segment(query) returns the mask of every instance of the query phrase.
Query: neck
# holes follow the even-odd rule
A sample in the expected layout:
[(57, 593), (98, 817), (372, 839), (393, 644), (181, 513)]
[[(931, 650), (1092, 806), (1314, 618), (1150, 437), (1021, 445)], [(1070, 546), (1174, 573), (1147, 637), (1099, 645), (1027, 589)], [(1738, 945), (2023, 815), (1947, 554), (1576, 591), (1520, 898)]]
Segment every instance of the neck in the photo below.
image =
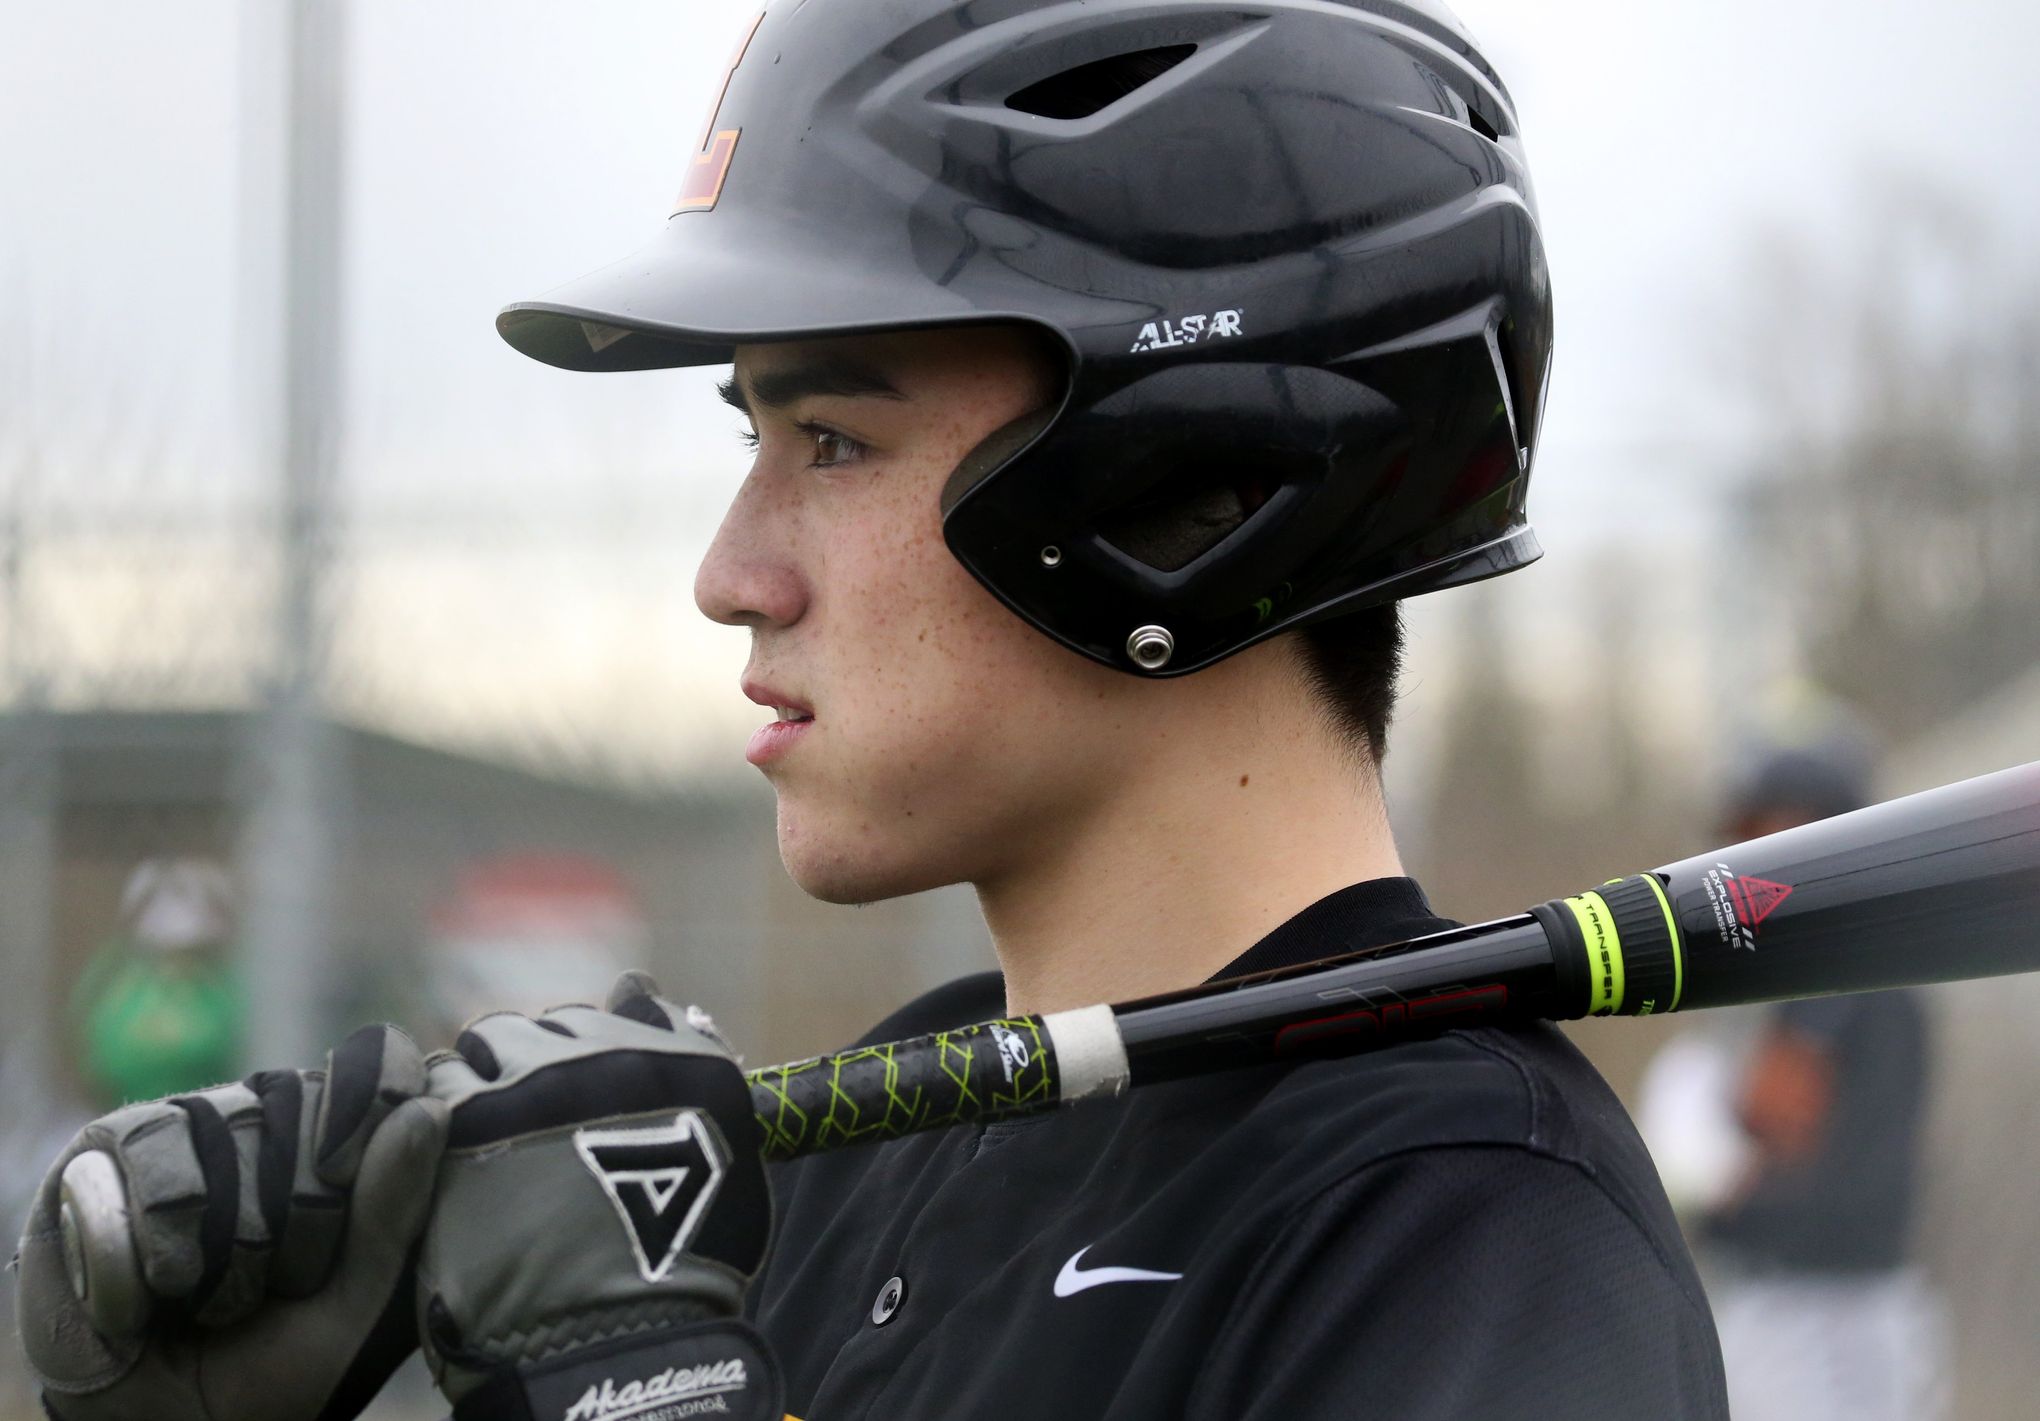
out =
[(1340, 742), (1300, 687), (1257, 666), (1287, 652), (1272, 643), (1198, 675), (1198, 694), (1159, 698), (1148, 709), (1147, 754), (1110, 793), (1052, 834), (1031, 836), (1032, 854), (975, 883), (1006, 981), (1009, 1011), (1041, 1012), (1133, 998), (1201, 983), (1294, 914), (1342, 886), (1401, 873), (1374, 766)]

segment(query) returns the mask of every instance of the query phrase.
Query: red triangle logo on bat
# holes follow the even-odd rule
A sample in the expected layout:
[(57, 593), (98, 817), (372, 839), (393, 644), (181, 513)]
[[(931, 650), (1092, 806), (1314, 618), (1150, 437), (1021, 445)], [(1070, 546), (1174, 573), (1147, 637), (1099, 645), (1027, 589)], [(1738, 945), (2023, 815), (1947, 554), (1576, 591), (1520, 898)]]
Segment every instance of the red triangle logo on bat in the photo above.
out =
[(1727, 879), (1727, 884), (1735, 903), (1738, 918), (1745, 927), (1754, 930), (1793, 892), (1792, 886), (1761, 878), (1746, 876), (1735, 876)]

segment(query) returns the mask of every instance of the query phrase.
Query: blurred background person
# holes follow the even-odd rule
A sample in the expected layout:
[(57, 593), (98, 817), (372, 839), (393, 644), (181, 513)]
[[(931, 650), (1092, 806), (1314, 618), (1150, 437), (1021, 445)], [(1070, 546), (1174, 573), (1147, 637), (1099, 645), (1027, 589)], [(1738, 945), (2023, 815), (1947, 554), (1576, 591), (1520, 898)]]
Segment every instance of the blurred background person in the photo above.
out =
[[(145, 860), (128, 875), (120, 898), (119, 925), (92, 954), (70, 995), (69, 1028), (72, 1089), (54, 1089), (7, 1039), (0, 1039), (0, 1204), (10, 1236), (16, 1236), (47, 1161), (92, 1117), (127, 1103), (195, 1090), (238, 1076), (246, 1007), (235, 963), (236, 896), (226, 871), (203, 857), (168, 857)], [(34, 1396), (15, 1366), (0, 1367), (0, 1417), (36, 1415)], [(0, 1303), (0, 1330), (13, 1333), (13, 1290)]]
[[(1913, 1240), (1920, 1190), (1921, 1140), (1932, 1047), (1929, 1013), (1920, 991), (1902, 990), (1783, 1003), (1760, 1012), (1707, 1017), (1665, 1047), (1643, 1084), (1643, 1113), (1652, 1148), (1706, 1266), (1728, 1377), (1732, 1413), (1741, 1421), (1931, 1420), (1946, 1414), (1946, 1330), (1941, 1302), (1914, 1261)], [(1865, 737), (1832, 716), (1813, 738), (1760, 749), (1732, 794), (1721, 833), (1722, 842), (1741, 842), (1860, 808), (1871, 801), (1872, 758)]]
[(97, 1111), (199, 1089), (239, 1075), (245, 1006), (234, 954), (235, 894), (226, 870), (202, 858), (148, 860), (135, 869), (123, 890), (120, 929), (89, 962), (73, 995), (73, 1012), (81, 1050), (81, 1072)]

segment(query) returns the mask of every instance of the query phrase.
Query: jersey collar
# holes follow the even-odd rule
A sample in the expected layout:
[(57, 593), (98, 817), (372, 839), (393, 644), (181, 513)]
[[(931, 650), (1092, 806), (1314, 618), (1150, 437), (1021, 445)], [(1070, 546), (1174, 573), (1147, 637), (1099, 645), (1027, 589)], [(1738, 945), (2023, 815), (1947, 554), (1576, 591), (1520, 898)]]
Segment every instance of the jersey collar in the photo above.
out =
[(1407, 877), (1388, 877), (1361, 882), (1333, 892), (1290, 918), (1214, 975), (1215, 980), (1301, 964), (1336, 954), (1389, 944), (1458, 926), (1435, 915), (1417, 882)]

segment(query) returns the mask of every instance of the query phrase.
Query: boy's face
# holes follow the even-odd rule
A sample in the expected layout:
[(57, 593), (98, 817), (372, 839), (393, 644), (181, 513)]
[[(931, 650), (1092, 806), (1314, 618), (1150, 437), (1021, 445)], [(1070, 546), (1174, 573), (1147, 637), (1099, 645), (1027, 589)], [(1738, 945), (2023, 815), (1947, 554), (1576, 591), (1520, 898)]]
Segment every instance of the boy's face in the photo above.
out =
[(755, 460), (696, 578), (696, 602), (708, 617), (753, 632), (744, 692), (768, 708), (746, 755), (775, 786), (780, 852), (805, 891), (832, 902), (867, 901), (954, 882), (992, 880), (1060, 841), (1140, 754), (1138, 706), (1155, 688), (1063, 650), (998, 604), (948, 552), (940, 528), (940, 492), (956, 464), (990, 432), (1054, 399), (1060, 382), (1037, 344), (1009, 328), (975, 328), (740, 347), (726, 397), (749, 414), (758, 439)]

